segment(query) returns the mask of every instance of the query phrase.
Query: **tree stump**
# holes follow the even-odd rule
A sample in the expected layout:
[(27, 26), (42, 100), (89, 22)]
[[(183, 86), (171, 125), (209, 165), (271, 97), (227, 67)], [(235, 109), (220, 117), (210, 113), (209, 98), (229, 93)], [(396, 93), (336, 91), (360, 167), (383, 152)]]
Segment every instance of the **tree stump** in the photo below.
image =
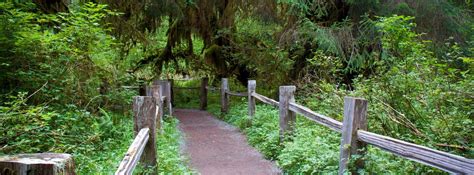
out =
[(72, 156), (68, 154), (48, 153), (39, 153), (37, 154), (26, 154), (12, 155), (0, 157), (0, 175), (30, 175), (32, 174), (37, 175), (75, 175), (75, 169), (74, 162)]

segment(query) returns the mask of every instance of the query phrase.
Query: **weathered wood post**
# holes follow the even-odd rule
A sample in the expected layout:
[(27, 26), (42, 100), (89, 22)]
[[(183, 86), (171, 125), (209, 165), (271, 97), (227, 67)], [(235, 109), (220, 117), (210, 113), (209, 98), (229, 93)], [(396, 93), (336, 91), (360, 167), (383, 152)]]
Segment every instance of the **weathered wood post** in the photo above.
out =
[(67, 154), (51, 153), (40, 153), (36, 154), (26, 154), (12, 155), (0, 157), (0, 175), (28, 175), (32, 174), (49, 175), (75, 175), (75, 170), (74, 161), (71, 155)]
[(175, 95), (174, 92), (173, 88), (174, 90), (174, 80), (172, 79), (168, 79), (169, 85), (170, 83), (170, 89), (169, 87), (170, 91), (170, 102), (173, 108), (175, 106), (174, 99)]
[[(343, 173), (348, 170), (348, 165), (351, 155), (357, 154), (361, 155), (364, 153), (360, 150), (365, 147), (366, 144), (357, 140), (357, 130), (367, 130), (367, 100), (359, 98), (345, 97), (344, 100), (344, 115), (341, 140), (340, 150), (339, 175), (345, 174)], [(362, 159), (359, 159), (355, 161), (356, 168), (361, 168), (365, 165)], [(352, 173), (357, 173), (356, 171)]]
[(205, 77), (203, 78), (202, 78), (200, 90), (200, 109), (202, 110), (206, 110), (207, 106), (207, 101), (208, 89), (207, 89), (209, 78)]
[(248, 114), (250, 118), (251, 119), (252, 119), (255, 113), (255, 99), (252, 95), (256, 90), (256, 80), (248, 80)]
[(166, 83), (165, 88), (166, 88), (165, 92), (167, 97), (166, 98), (166, 104), (168, 109), (168, 113), (171, 118), (173, 114), (172, 100), (173, 101), (171, 93), (171, 84), (168, 80), (167, 82), (166, 80), (165, 85)]
[(295, 102), (294, 94), (296, 90), (296, 86), (280, 86), (279, 91), (279, 113), (280, 135), (280, 143), (282, 143), (284, 139), (285, 134), (288, 134), (292, 132), (295, 124), (296, 118), (296, 113), (292, 111), (290, 111), (289, 107), (289, 103), (291, 102)]
[(228, 83), (228, 79), (226, 78), (222, 78), (221, 85), (221, 112), (223, 113), (227, 113), (228, 111), (229, 99), (229, 95), (228, 97), (227, 91), (229, 90)]
[(142, 96), (152, 96), (152, 91), (150, 86), (148, 85), (146, 85), (145, 88), (145, 95)]
[(161, 95), (166, 97), (163, 105), (164, 107), (165, 105), (168, 110), (169, 115), (172, 116), (172, 107), (171, 100), (172, 102), (171, 91), (171, 87), (169, 82), (164, 80), (156, 80), (152, 83), (155, 85), (160, 85), (161, 87), (162, 92)]
[(134, 119), (133, 117), (134, 123), (134, 135), (136, 136), (142, 128), (149, 128), (149, 138), (147, 143), (145, 146), (143, 154), (141, 160), (146, 167), (156, 167), (157, 163), (156, 158), (157, 160), (156, 151), (156, 118), (157, 110), (156, 105), (157, 103), (156, 98), (148, 96), (135, 96), (134, 99), (133, 105)]
[(157, 85), (152, 85), (151, 84), (150, 89), (152, 93), (152, 96), (155, 98), (157, 111), (156, 116), (156, 124), (157, 128), (160, 132), (161, 134), (163, 131), (162, 125), (163, 121), (163, 107), (161, 99), (162, 98), (161, 93), (161, 86)]

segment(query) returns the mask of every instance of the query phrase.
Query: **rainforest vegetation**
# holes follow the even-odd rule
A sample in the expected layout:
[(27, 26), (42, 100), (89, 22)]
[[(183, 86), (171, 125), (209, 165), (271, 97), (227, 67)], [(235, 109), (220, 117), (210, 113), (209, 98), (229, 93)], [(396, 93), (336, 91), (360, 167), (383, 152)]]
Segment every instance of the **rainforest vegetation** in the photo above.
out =
[[(137, 1), (105, 0), (7, 0), (0, 3), (0, 155), (45, 152), (71, 153), (75, 158), (78, 174), (112, 174), (133, 139), (131, 101), (139, 91), (125, 87), (142, 85), (156, 79), (191, 79), (184, 86), (198, 86), (200, 78), (209, 77), (211, 86), (219, 86), (220, 78), (230, 78), (232, 88), (245, 90), (249, 79), (257, 80), (257, 92), (278, 100), (278, 85), (293, 85), (297, 86), (296, 101), (312, 109), (341, 121), (344, 95), (368, 99), (368, 122), (370, 131), (469, 158), (474, 159), (474, 2), (470, 0), (194, 0), (159, 0)], [(257, 106), (255, 122), (248, 126), (246, 98), (233, 98), (229, 114), (220, 114), (217, 94), (211, 94), (209, 111), (241, 129), (248, 137), (249, 143), (289, 174), (337, 174), (339, 151), (339, 135), (298, 117), (297, 129), (291, 140), (278, 145), (278, 110), (264, 105)], [(164, 133), (158, 137), (159, 171), (166, 173), (193, 173), (180, 151), (181, 134), (177, 126), (179, 121), (169, 116), (165, 121)], [(368, 147), (366, 166), (360, 173), (431, 174), (444, 173), (439, 170), (397, 157), (373, 147)], [(175, 107), (197, 107), (198, 93), (176, 93)]]

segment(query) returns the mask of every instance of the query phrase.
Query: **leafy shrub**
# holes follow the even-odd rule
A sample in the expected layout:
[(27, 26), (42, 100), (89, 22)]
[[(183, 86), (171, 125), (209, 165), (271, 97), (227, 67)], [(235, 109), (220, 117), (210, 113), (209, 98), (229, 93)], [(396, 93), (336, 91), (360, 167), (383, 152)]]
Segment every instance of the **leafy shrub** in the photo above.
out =
[(2, 24), (0, 31), (0, 43), (7, 48), (0, 51), (0, 70), (6, 74), (0, 75), (2, 83), (0, 90), (3, 94), (22, 91), (31, 92), (38, 90), (39, 95), (33, 96), (29, 102), (37, 104), (46, 101), (52, 101), (56, 103), (71, 104), (82, 107), (87, 106), (107, 105), (104, 97), (108, 97), (109, 90), (117, 92), (116, 88), (119, 80), (126, 81), (130, 78), (126, 72), (127, 63), (119, 59), (118, 43), (115, 38), (107, 33), (111, 30), (103, 21), (105, 17), (119, 14), (107, 9), (107, 5), (88, 3), (78, 6), (71, 7), (68, 13), (46, 14), (38, 13), (34, 4), (30, 3), (21, 4), (9, 2), (0, 2), (0, 17)]
[(282, 167), (287, 173), (302, 173), (306, 174), (325, 173), (333, 173), (338, 171), (340, 137), (332, 131), (322, 126), (317, 125), (310, 121), (305, 120), (302, 118), (298, 118), (298, 122), (295, 128), (294, 134), (291, 138), (291, 141), (283, 142), (283, 148), (280, 155), (278, 155), (278, 165)]
[[(304, 98), (299, 98), (300, 102), (314, 109), (342, 121), (343, 96), (353, 96), (366, 98), (369, 102), (369, 130), (385, 135), (468, 157), (472, 157), (472, 127), (468, 127), (472, 122), (472, 92), (472, 73), (469, 69), (472, 64), (469, 57), (459, 53), (456, 44), (451, 45), (452, 49), (443, 59), (436, 58), (427, 46), (429, 41), (420, 40), (421, 35), (413, 31), (414, 24), (411, 17), (399, 16), (382, 17), (374, 23), (381, 34), (383, 55), (377, 63), (376, 71), (378, 76), (368, 77), (359, 76), (353, 83), (353, 87), (348, 87), (341, 85), (335, 84), (330, 80), (315, 80), (300, 86), (297, 92), (297, 97), (304, 94)], [(311, 74), (307, 76), (319, 76)]]

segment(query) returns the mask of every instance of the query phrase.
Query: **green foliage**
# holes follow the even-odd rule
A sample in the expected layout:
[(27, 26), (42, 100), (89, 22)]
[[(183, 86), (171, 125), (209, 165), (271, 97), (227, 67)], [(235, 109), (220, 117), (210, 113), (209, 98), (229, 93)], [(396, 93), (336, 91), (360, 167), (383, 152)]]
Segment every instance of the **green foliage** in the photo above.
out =
[[(0, 2), (0, 72), (1, 83), (0, 88), (0, 155), (9, 154), (47, 152), (71, 153), (76, 161), (76, 171), (80, 174), (113, 174), (133, 139), (132, 124), (130, 108), (132, 97), (136, 92), (121, 88), (122, 85), (134, 85), (133, 80), (128, 71), (136, 58), (144, 55), (139, 47), (131, 49), (134, 54), (124, 60), (120, 48), (123, 44), (110, 34), (112, 30), (104, 20), (120, 14), (108, 9), (107, 5), (90, 3), (77, 3), (68, 7), (69, 11), (50, 14), (40, 13), (33, 3)], [(190, 173), (179, 151), (180, 139), (176, 119), (164, 122), (165, 135), (159, 136), (158, 153), (160, 164), (158, 168), (163, 173)]]
[[(33, 106), (25, 104), (25, 93), (21, 93), (16, 97), (10, 97), (11, 101), (0, 107), (0, 127), (9, 129), (2, 129), (0, 143), (2, 147), (0, 150), (0, 155), (5, 154), (48, 152), (72, 153), (76, 162), (77, 172), (81, 174), (98, 173), (113, 173), (123, 157), (133, 139), (132, 127), (133, 122), (131, 117), (126, 117), (122, 115), (114, 113), (110, 113), (102, 109), (100, 116), (93, 115), (86, 111), (77, 109), (71, 106), (67, 109), (59, 111), (50, 109), (46, 106)], [(166, 173), (171, 173), (188, 174), (193, 172), (185, 165), (186, 159), (182, 156), (180, 146), (181, 146), (182, 138), (178, 129), (178, 121), (174, 118), (167, 117), (163, 124), (163, 133), (157, 135), (158, 167), (159, 172)]]
[[(329, 129), (305, 118), (298, 116), (297, 121), (293, 135), (280, 145), (279, 140), (278, 110), (270, 106), (264, 105), (257, 105), (256, 109), (256, 113), (252, 121), (248, 119), (246, 102), (242, 100), (231, 107), (229, 113), (223, 116), (224, 120), (238, 127), (245, 133), (250, 144), (261, 152), (267, 158), (275, 161), (287, 174), (337, 174), (339, 159), (339, 155), (340, 135)], [(368, 173), (381, 172), (394, 174), (413, 173), (432, 173), (441, 174), (441, 171), (431, 168), (397, 156), (376, 148), (369, 146), (366, 155), (363, 157), (366, 161), (366, 168), (359, 171), (364, 174)], [(212, 112), (217, 109), (211, 109)]]
[[(315, 109), (341, 120), (343, 96), (354, 96), (366, 98), (369, 102), (369, 116), (370, 130), (378, 133), (405, 140), (468, 157), (472, 157), (472, 127), (469, 127), (472, 122), (472, 87), (473, 77), (469, 68), (472, 64), (470, 57), (462, 56), (459, 51), (459, 47), (455, 44), (451, 45), (451, 51), (445, 54), (445, 59), (437, 59), (427, 46), (431, 42), (420, 40), (420, 35), (413, 31), (412, 17), (395, 16), (381, 18), (376, 22), (377, 30), (382, 33), (382, 45), (383, 55), (382, 59), (376, 62), (377, 66), (372, 68), (378, 76), (366, 78), (360, 75), (353, 84), (352, 88), (335, 84), (333, 79), (329, 79), (317, 72), (309, 72), (308, 77), (316, 77), (305, 83), (297, 93), (307, 96), (300, 101)], [(438, 145), (451, 145), (464, 147), (468, 149), (457, 149), (453, 147), (444, 147)], [(320, 64), (324, 64), (331, 56), (321, 57)], [(327, 72), (333, 72), (338, 70), (328, 68), (317, 66)]]
[[(379, 114), (388, 112), (392, 115), (389, 119), (407, 127), (412, 133), (422, 137), (425, 144), (446, 143), (456, 144), (471, 147), (473, 146), (469, 144), (473, 139), (470, 133), (473, 128), (468, 127), (464, 124), (472, 123), (470, 116), (472, 112), (470, 101), (470, 97), (473, 92), (467, 87), (472, 86), (472, 75), (470, 71), (466, 71), (452, 67), (434, 57), (432, 53), (427, 50), (424, 41), (421, 41), (416, 38), (417, 34), (405, 27), (398, 25), (405, 25), (408, 23), (398, 21), (406, 18), (398, 16), (387, 18), (381, 18), (379, 25), (385, 34), (382, 38), (384, 49), (389, 51), (389, 56), (393, 61), (393, 67), (386, 72), (383, 76), (367, 80), (363, 80), (357, 84), (359, 92), (366, 92), (369, 97), (374, 97), (376, 101), (392, 108), (386, 112), (378, 111)], [(404, 133), (403, 129), (398, 129), (392, 125), (388, 125), (392, 131), (397, 131), (398, 134)], [(460, 58), (453, 58), (449, 60), (455, 60)]]
[(120, 162), (121, 157), (128, 147), (127, 141), (133, 138), (132, 132), (129, 131), (132, 126), (131, 118), (119, 114), (111, 113), (101, 109), (102, 113), (100, 116), (93, 115), (86, 111), (80, 110), (73, 106), (68, 106), (67, 109), (55, 110), (43, 105), (38, 106), (26, 105), (25, 93), (21, 93), (17, 96), (8, 97), (11, 100), (0, 107), (1, 138), (0, 144), (1, 144), (0, 154), (34, 153), (41, 152), (51, 152), (70, 153), (74, 156), (77, 166), (78, 173), (103, 172), (114, 172), (116, 167)]
[(295, 173), (313, 174), (318, 173), (324, 173), (324, 174), (337, 172), (339, 159), (339, 149), (340, 139), (339, 135), (328, 129), (323, 126), (318, 126), (311, 122), (298, 118), (298, 122), (293, 136), (291, 137), (291, 141), (288, 141), (283, 144), (283, 149), (278, 157), (278, 165), (288, 172)]
[[(30, 4), (29, 8), (6, 2), (0, 3), (1, 10), (0, 17), (4, 23), (0, 29), (1, 41), (7, 48), (11, 48), (0, 53), (1, 69), (6, 74), (2, 74), (2, 93), (19, 90), (32, 92), (40, 88), (39, 95), (34, 96), (31, 100), (38, 103), (42, 101), (53, 100), (63, 103), (85, 106), (94, 98), (106, 94), (100, 94), (96, 89), (116, 83), (120, 80), (125, 81), (129, 78), (124, 71), (127, 67), (120, 63), (117, 47), (118, 44), (112, 36), (106, 33), (111, 30), (101, 22), (107, 16), (118, 14), (105, 8), (108, 6), (89, 3), (73, 8), (67, 13), (61, 13), (49, 15), (31, 12), (34, 6)], [(92, 100), (92, 105), (100, 104), (105, 105), (105, 100)]]
[[(174, 83), (174, 87), (173, 91), (174, 95), (174, 102), (176, 106), (176, 108), (197, 109), (200, 107), (200, 93), (201, 79), (196, 79), (192, 80), (185, 80), (187, 81), (179, 80), (175, 80)], [(179, 89), (180, 87), (185, 88), (195, 88), (197, 87), (199, 89)]]
[[(275, 160), (280, 153), (281, 149), (279, 143), (279, 134), (278, 127), (279, 129), (278, 119), (274, 117), (278, 116), (278, 113), (269, 106), (262, 105), (257, 106), (258, 112), (254, 115), (254, 120), (250, 121), (247, 115), (247, 107), (244, 102), (244, 97), (236, 105), (232, 105), (228, 114), (222, 116), (224, 120), (236, 126), (242, 130), (247, 136), (248, 142), (262, 153), (267, 159)], [(218, 116), (221, 114), (217, 112), (216, 106), (210, 106), (209, 111)]]
[[(413, 17), (395, 16), (389, 17), (382, 17), (372, 22), (381, 36), (382, 59), (375, 62), (374, 72), (379, 76), (367, 77), (360, 76), (356, 78), (352, 88), (336, 84), (334, 78), (339, 77), (330, 74), (336, 74), (341, 71), (336, 57), (326, 55), (321, 51), (316, 51), (313, 58), (307, 60), (311, 65), (310, 69), (320, 69), (327, 72), (307, 71), (308, 76), (315, 76), (311, 80), (300, 86), (296, 96), (298, 101), (314, 110), (332, 117), (338, 120), (342, 120), (343, 96), (353, 96), (366, 98), (369, 102), (369, 130), (381, 134), (470, 158), (472, 157), (472, 116), (472, 87), (473, 77), (469, 67), (472, 67), (471, 57), (465, 55), (457, 44), (449, 44), (450, 51), (445, 54), (445, 59), (436, 58), (427, 45), (431, 42), (422, 40), (420, 35), (414, 31)], [(250, 122), (246, 114), (247, 109), (244, 101), (240, 101), (223, 119), (239, 127), (247, 134), (249, 142), (263, 153), (266, 157), (276, 161), (288, 174), (296, 174), (333, 173), (337, 172), (339, 137), (336, 133), (298, 116), (295, 132), (293, 136), (281, 145), (278, 144), (278, 126), (277, 111), (263, 106), (258, 106), (255, 118)], [(376, 148), (369, 146), (365, 155), (366, 167), (360, 173), (384, 172), (396, 174), (413, 174), (428, 173), (441, 174), (441, 171), (395, 156)]]
[[(273, 38), (277, 31), (281, 30), (280, 26), (273, 23), (266, 22), (253, 18), (239, 18), (236, 23), (237, 30), (233, 33), (235, 42), (229, 52), (232, 57), (232, 61), (241, 65), (245, 66), (245, 68), (250, 73), (249, 77), (256, 78), (269, 84), (275, 85), (279, 84), (286, 79), (286, 76), (291, 69), (294, 62), (294, 60), (288, 59), (288, 52), (278, 47), (278, 45)], [(257, 76), (259, 75), (267, 75), (265, 76)]]
[(176, 118), (168, 117), (164, 120), (163, 127), (163, 133), (158, 135), (157, 140), (158, 168), (158, 172), (166, 174), (189, 174), (194, 173), (186, 164), (187, 160), (181, 153), (182, 136), (178, 128), (178, 121)]

